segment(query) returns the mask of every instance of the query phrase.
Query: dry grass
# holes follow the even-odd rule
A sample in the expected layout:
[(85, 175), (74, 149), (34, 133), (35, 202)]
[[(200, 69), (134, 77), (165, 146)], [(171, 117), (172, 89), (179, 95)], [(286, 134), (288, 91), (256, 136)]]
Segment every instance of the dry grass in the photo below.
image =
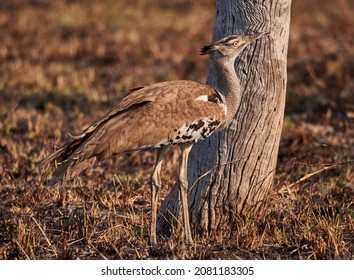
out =
[[(197, 56), (199, 47), (210, 41), (214, 14), (214, 1), (205, 1), (201, 4), (188, 0), (82, 1), (13, 0), (0, 2), (0, 142), (0, 258), (9, 259), (253, 259), (354, 259), (354, 166), (352, 161), (354, 156), (354, 52), (353, 48), (354, 28), (353, 7), (350, 0), (337, 0), (335, 8), (330, 0), (294, 1), (289, 51), (289, 79), (286, 115), (281, 143), (276, 181), (276, 190), (267, 203), (267, 211), (264, 217), (235, 217), (225, 231), (197, 238), (197, 247), (185, 247), (177, 237), (160, 237), (159, 247), (153, 248), (148, 245), (149, 201), (148, 175), (155, 156), (149, 152), (117, 156), (90, 169), (68, 188), (44, 188), (37, 163), (69, 136), (65, 133), (78, 131), (104, 112), (123, 96), (119, 93), (123, 89), (170, 79), (190, 79), (204, 82), (207, 72), (206, 61)], [(176, 175), (176, 152), (172, 151), (166, 156), (170, 159), (164, 169), (164, 183), (162, 198), (169, 191)], [(337, 165), (326, 168), (331, 162)]]

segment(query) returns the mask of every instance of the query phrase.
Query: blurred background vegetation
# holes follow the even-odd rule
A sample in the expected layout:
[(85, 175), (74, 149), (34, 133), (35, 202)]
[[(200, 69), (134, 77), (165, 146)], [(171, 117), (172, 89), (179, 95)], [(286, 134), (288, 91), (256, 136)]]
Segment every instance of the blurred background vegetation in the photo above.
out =
[[(66, 190), (44, 188), (38, 165), (41, 160), (68, 137), (67, 132), (78, 132), (106, 111), (125, 95), (125, 89), (173, 79), (187, 79), (205, 82), (207, 74), (207, 61), (198, 55), (200, 46), (211, 42), (216, 1), (166, 0), (82, 0), (1, 0), (0, 5), (0, 197), (0, 258), (10, 259), (73, 258), (353, 258), (354, 250), (353, 200), (354, 186), (353, 159), (354, 155), (354, 6), (352, 0), (323, 0), (293, 1), (288, 60), (288, 88), (286, 110), (276, 181), (276, 193), (270, 199), (268, 216), (263, 220), (242, 220), (232, 236), (227, 231), (213, 241), (200, 237), (201, 248), (185, 248), (176, 240), (163, 238), (159, 248), (152, 249), (147, 244), (147, 223), (149, 191), (146, 181), (154, 155), (150, 152), (117, 156), (88, 170), (80, 183), (81, 188), (72, 187)], [(171, 159), (164, 169), (164, 194), (168, 193), (176, 174), (176, 150), (167, 155)], [(300, 182), (298, 180), (318, 170), (318, 173)]]

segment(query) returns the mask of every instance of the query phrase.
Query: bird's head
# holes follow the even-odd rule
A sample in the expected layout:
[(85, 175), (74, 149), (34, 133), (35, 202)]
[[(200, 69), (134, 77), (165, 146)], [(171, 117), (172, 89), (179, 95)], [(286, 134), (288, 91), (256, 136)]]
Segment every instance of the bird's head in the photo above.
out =
[(241, 52), (244, 48), (254, 41), (270, 33), (268, 32), (260, 32), (255, 34), (249, 35), (231, 35), (223, 38), (217, 41), (210, 45), (202, 47), (200, 51), (200, 55), (209, 55), (213, 58), (226, 58), (235, 59)]

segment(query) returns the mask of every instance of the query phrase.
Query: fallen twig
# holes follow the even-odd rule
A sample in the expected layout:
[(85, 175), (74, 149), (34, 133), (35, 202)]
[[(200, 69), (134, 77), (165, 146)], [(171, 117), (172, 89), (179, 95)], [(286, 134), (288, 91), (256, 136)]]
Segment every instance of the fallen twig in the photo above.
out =
[[(341, 165), (350, 164), (354, 163), (354, 160), (348, 160), (350, 161), (346, 161), (335, 163), (325, 164), (321, 164), (321, 166), (325, 166), (324, 167), (311, 173), (309, 173), (305, 175), (296, 181), (290, 184), (283, 187), (278, 191), (281, 192), (287, 189), (289, 189), (298, 184), (318, 174), (330, 169), (333, 169)], [(311, 166), (313, 166), (312, 164)], [(317, 164), (316, 166), (318, 166)]]

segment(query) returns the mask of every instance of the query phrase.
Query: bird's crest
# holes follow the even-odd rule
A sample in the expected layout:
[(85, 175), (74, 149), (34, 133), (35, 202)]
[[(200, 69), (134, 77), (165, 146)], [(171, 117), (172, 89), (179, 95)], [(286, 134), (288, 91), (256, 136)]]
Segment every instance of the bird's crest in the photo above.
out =
[(200, 49), (200, 55), (205, 55), (217, 50), (218, 49), (223, 45), (227, 45), (232, 46), (237, 49), (238, 48), (242, 48), (250, 43), (255, 40), (265, 35), (269, 35), (269, 32), (258, 32), (258, 33), (247, 35), (230, 35), (219, 40), (209, 45), (205, 46)]
[(218, 46), (222, 44), (226, 44), (230, 41), (232, 41), (238, 38), (238, 36), (236, 35), (230, 35), (209, 45), (205, 46), (203, 46), (200, 50), (200, 55), (204, 55), (208, 54), (212, 51), (216, 50)]

